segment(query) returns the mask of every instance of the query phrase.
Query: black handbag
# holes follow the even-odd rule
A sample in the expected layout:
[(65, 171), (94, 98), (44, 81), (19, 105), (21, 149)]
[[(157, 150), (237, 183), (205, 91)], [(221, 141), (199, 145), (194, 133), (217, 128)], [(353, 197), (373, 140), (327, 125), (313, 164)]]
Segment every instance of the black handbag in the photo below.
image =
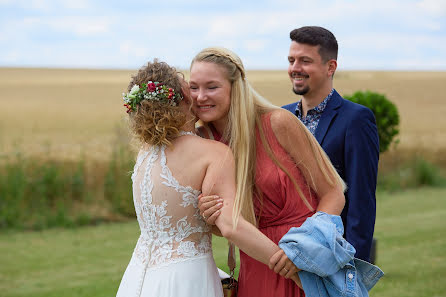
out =
[(229, 277), (221, 279), (221, 281), (223, 289), (223, 296), (226, 297), (237, 297), (238, 282), (237, 281), (234, 277), (234, 271), (236, 266), (235, 251), (234, 245), (231, 243), (229, 243), (228, 258), (228, 266), (230, 270), (230, 274)]

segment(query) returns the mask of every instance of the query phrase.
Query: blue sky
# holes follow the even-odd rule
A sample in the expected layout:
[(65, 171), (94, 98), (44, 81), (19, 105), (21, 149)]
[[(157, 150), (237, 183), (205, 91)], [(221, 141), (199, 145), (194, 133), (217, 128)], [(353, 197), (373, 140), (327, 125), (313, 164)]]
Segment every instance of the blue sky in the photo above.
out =
[(247, 69), (283, 69), (287, 67), (287, 56), (290, 42), (289, 33), (292, 29), (306, 25), (317, 25), (325, 27), (334, 33), (339, 43), (339, 69), (354, 70), (435, 70), (446, 71), (446, 0), (357, 0), (339, 0), (327, 1), (319, 0), (235, 1), (173, 0), (144, 1), (66, 0), (0, 0), (0, 67), (63, 67), (86, 68), (116, 68), (133, 69), (156, 57), (182, 69), (188, 68), (191, 59), (201, 49), (210, 46), (222, 46), (232, 49), (241, 57)]

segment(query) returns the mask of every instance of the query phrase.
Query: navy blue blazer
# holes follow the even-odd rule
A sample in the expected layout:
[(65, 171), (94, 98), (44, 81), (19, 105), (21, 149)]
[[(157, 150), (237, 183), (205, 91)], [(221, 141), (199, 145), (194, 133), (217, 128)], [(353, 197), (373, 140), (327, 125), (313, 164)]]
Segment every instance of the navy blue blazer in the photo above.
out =
[[(347, 185), (346, 204), (341, 216), (345, 227), (345, 237), (356, 249), (355, 257), (370, 262), (370, 252), (372, 243), (376, 213), (376, 196), (375, 198), (379, 152), (379, 141), (375, 117), (370, 109), (342, 98), (335, 90), (332, 96), (323, 112), (315, 132), (316, 138)], [(295, 114), (297, 102), (282, 107)]]

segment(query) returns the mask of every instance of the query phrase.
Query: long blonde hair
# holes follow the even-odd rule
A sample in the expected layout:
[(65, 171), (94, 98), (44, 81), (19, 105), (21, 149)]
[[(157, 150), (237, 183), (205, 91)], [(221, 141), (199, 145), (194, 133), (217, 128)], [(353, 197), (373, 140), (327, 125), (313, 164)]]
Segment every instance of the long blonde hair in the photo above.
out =
[[(241, 60), (236, 54), (226, 48), (213, 47), (204, 49), (196, 55), (192, 61), (191, 66), (196, 62), (207, 62), (222, 66), (227, 71), (227, 78), (231, 84), (231, 102), (228, 117), (228, 122), (222, 136), (223, 140), (228, 142), (234, 154), (236, 167), (236, 195), (234, 203), (233, 222), (235, 227), (241, 214), (246, 220), (255, 225), (257, 224), (253, 203), (253, 193), (255, 189), (256, 143), (255, 131), (257, 126), (265, 150), (274, 163), (286, 173), (293, 183), (301, 198), (310, 210), (313, 209), (294, 178), (278, 160), (275, 156), (267, 141), (263, 131), (261, 117), (264, 114), (280, 108), (271, 103), (255, 91), (246, 79), (245, 69)], [(303, 128), (319, 167), (330, 185), (343, 184), (342, 180), (313, 136), (304, 126)], [(296, 118), (299, 125), (303, 124)], [(311, 181), (314, 188), (317, 186)]]

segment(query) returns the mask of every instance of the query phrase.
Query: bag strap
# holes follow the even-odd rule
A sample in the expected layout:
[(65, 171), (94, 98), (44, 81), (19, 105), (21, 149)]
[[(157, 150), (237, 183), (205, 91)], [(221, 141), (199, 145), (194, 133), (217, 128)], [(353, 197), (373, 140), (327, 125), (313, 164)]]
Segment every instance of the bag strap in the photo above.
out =
[(229, 242), (228, 256), (227, 263), (230, 270), (231, 279), (234, 275), (234, 273), (236, 265), (235, 251), (235, 247), (233, 243)]
[(196, 129), (197, 134), (201, 137), (207, 139), (215, 140), (212, 131), (209, 127), (210, 126), (198, 126)]

